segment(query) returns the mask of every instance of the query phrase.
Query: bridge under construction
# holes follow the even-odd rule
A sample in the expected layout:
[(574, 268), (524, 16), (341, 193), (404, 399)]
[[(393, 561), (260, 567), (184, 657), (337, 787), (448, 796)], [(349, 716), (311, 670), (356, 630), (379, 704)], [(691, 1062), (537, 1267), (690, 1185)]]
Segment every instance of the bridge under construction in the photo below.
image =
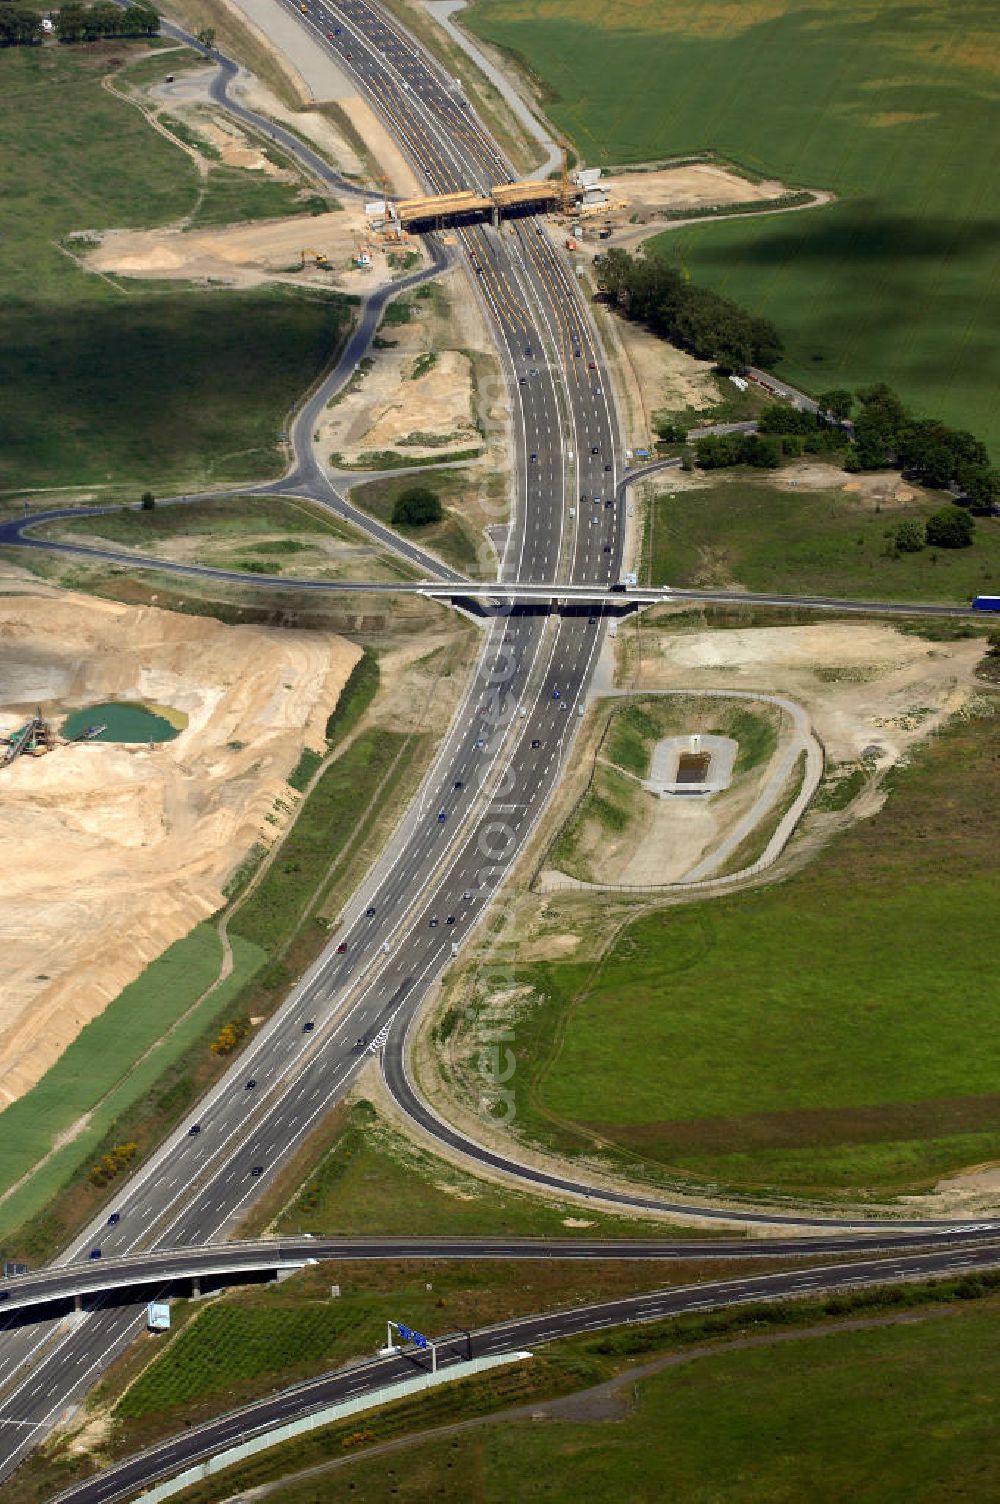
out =
[(557, 207), (570, 209), (582, 192), (579, 187), (565, 178), (544, 181), (529, 180), (497, 185), (486, 195), (470, 190), (420, 197), (399, 201), (389, 207), (391, 212), (404, 230), (431, 230), (473, 221), (487, 220), (497, 223), (501, 217), (533, 213)]

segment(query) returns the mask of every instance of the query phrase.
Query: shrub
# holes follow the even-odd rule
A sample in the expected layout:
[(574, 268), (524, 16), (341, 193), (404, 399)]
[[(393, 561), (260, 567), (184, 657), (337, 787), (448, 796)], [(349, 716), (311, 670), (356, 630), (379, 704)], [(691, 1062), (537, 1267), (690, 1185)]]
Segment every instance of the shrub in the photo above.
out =
[(921, 551), (925, 545), (926, 539), (924, 527), (914, 519), (908, 519), (899, 523), (892, 534), (895, 550), (900, 553), (913, 553)]

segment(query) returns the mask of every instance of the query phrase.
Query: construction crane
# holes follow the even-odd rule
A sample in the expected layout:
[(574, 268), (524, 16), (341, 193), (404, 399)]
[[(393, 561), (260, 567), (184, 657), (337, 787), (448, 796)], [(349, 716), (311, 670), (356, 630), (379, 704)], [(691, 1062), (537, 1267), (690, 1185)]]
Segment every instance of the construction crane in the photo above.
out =
[(301, 257), (301, 263), (300, 270), (306, 267), (307, 261), (311, 260), (319, 269), (329, 269), (330, 263), (328, 256), (324, 253), (310, 249), (302, 249), (300, 253)]

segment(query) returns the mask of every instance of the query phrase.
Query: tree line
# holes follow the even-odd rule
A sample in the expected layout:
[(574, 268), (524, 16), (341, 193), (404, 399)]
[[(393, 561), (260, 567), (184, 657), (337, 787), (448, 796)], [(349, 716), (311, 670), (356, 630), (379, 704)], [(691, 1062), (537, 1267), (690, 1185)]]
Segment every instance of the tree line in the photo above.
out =
[(752, 364), (769, 367), (781, 359), (783, 344), (775, 326), (765, 319), (756, 318), (733, 301), (711, 290), (686, 281), (680, 270), (656, 255), (633, 256), (623, 250), (610, 249), (595, 266), (598, 288), (626, 317), (644, 323), (654, 332), (699, 358), (711, 360), (725, 371), (739, 371)]
[[(121, 8), (107, 0), (98, 0), (92, 6), (70, 3), (50, 13), (55, 35), (61, 43), (89, 42), (107, 38), (124, 39), (157, 35), (161, 19), (153, 6), (146, 3), (133, 3)], [(43, 38), (42, 14), (30, 8), (15, 4), (0, 3), (0, 47), (39, 45)]]

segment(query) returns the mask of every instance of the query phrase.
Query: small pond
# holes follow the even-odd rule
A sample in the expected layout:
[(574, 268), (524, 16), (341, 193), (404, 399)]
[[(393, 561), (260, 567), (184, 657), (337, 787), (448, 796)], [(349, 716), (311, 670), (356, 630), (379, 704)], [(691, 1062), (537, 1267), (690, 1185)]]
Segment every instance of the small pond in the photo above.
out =
[(124, 701), (100, 703), (83, 707), (71, 713), (63, 723), (61, 730), (63, 738), (70, 739), (81, 737), (92, 726), (104, 726), (104, 730), (91, 739), (102, 742), (125, 743), (165, 742), (174, 739), (187, 724), (187, 717), (181, 712), (163, 707), (146, 705), (141, 702)]

